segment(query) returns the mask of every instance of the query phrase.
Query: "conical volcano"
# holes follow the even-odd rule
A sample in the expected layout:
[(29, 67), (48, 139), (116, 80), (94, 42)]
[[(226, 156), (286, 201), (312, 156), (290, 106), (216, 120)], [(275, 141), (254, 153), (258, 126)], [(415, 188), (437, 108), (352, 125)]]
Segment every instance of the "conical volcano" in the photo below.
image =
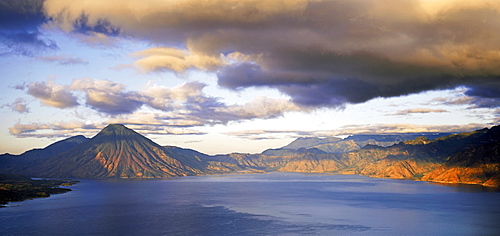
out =
[[(61, 177), (84, 178), (105, 178), (109, 177), (124, 178), (151, 178), (160, 177), (183, 176), (197, 174), (202, 172), (201, 170), (192, 166), (198, 164), (190, 160), (177, 159), (166, 154), (164, 148), (149, 139), (122, 125), (116, 124), (111, 124), (106, 127), (95, 136), (88, 141), (66, 152), (51, 157), (37, 163), (36, 167), (26, 169), (24, 170), (32, 176), (41, 177)], [(188, 162), (191, 166), (184, 164)]]

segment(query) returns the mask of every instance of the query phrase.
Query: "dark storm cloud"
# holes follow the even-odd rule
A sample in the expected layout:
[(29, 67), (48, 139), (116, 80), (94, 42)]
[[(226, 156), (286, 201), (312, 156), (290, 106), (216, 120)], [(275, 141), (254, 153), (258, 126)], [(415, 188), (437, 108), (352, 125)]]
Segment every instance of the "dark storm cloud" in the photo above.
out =
[[(382, 0), (311, 0), (267, 1), (249, 0), (205, 1), (197, 0), (175, 1), (63, 1), (47, 0), (44, 6), (47, 15), (54, 18), (57, 25), (68, 32), (79, 32), (90, 35), (99, 34), (137, 38), (153, 43), (157, 46), (135, 64), (146, 72), (168, 70), (180, 71), (194, 68), (218, 72), (219, 85), (231, 89), (244, 89), (250, 87), (271, 87), (289, 95), (294, 102), (301, 106), (322, 107), (335, 107), (350, 103), (361, 103), (377, 97), (392, 97), (432, 90), (454, 88), (460, 86), (470, 87), (469, 95), (479, 98), (497, 96), (500, 76), (500, 33), (499, 29), (500, 7), (495, 0), (462, 1), (448, 0), (442, 5), (432, 1)], [(181, 57), (171, 52), (182, 52)], [(481, 87), (490, 87), (487, 92)]]
[(489, 98), (500, 98), (500, 87), (496, 84), (487, 84), (483, 85), (472, 85), (466, 86), (469, 88), (468, 89), (465, 93), (466, 95), (478, 97)]
[(79, 33), (85, 34), (94, 33), (98, 33), (114, 37), (119, 35), (120, 33), (120, 28), (112, 25), (107, 19), (103, 19), (101, 18), (97, 20), (94, 24), (90, 24), (88, 15), (83, 12), (78, 18), (74, 20), (73, 25), (73, 31)]
[(496, 83), (486, 83), (483, 85), (471, 85), (467, 86), (468, 90), (464, 94), (471, 97), (470, 105), (471, 104), (473, 108), (496, 108), (500, 107), (500, 82)]
[(440, 104), (456, 106), (465, 105), (468, 109), (483, 108), (500, 108), (500, 91), (495, 85), (490, 83), (490, 84), (486, 86), (472, 85), (465, 87), (460, 87), (454, 95), (449, 97), (438, 97), (431, 100), (429, 104)]
[(0, 55), (16, 55), (33, 56), (42, 51), (58, 49), (56, 44), (53, 40), (45, 38), (40, 31), (40, 27), (48, 21), (43, 12), (43, 0), (0, 0)]

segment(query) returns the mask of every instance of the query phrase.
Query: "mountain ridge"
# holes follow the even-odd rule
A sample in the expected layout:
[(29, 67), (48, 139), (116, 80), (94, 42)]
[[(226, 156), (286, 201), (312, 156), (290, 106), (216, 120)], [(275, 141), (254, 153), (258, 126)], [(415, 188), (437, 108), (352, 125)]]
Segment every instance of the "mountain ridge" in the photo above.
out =
[[(197, 151), (173, 146), (162, 146), (123, 125), (111, 124), (89, 139), (66, 151), (47, 157), (28, 162), (19, 161), (18, 165), (13, 168), (0, 167), (0, 171), (37, 177), (94, 178), (155, 178), (194, 175), (234, 173), (258, 173), (274, 171), (317, 173), (361, 174), (375, 177), (422, 180), (440, 182), (480, 184), (487, 186), (500, 186), (500, 161), (498, 157), (500, 148), (500, 125), (471, 132), (453, 134), (432, 139), (422, 136), (409, 140), (402, 141), (387, 147), (368, 144), (355, 150), (332, 153), (323, 151), (315, 146), (308, 148), (289, 149), (283, 148), (267, 150), (259, 154), (247, 154), (237, 153), (221, 155), (207, 155)], [(396, 137), (363, 136), (364, 140), (379, 140)], [(322, 140), (315, 140), (309, 144), (317, 144)], [(331, 140), (339, 142), (337, 138)]]
[(56, 154), (67, 151), (80, 144), (90, 140), (82, 135), (72, 136), (72, 137), (55, 142), (49, 145), (44, 148), (37, 148), (26, 151), (18, 155), (14, 155), (7, 153), (0, 155), (0, 166), (6, 168), (11, 167), (20, 162), (27, 163), (41, 159), (47, 158)]
[(367, 145), (375, 145), (384, 147), (388, 147), (408, 140), (412, 140), (417, 138), (424, 137), (430, 140), (449, 135), (452, 133), (404, 133), (402, 134), (359, 134), (351, 135), (345, 138), (331, 137), (324, 138), (312, 137), (302, 137), (296, 139), (289, 144), (277, 149), (271, 149), (265, 150), (262, 154), (268, 150), (272, 150), (275, 152), (280, 149), (288, 149), (297, 150), (303, 148), (309, 149), (310, 148), (316, 148), (327, 153), (343, 153), (358, 150)]
[(111, 177), (128, 178), (132, 177), (143, 178), (184, 176), (202, 171), (183, 165), (181, 162), (169, 156), (163, 152), (163, 148), (149, 139), (122, 125), (113, 124), (107, 126), (91, 139), (72, 149), (45, 159), (37, 161), (31, 166), (24, 168), (18, 169), (19, 173), (24, 174), (28, 174), (38, 177), (45, 177), (58, 178), (62, 177), (81, 178), (104, 178)]

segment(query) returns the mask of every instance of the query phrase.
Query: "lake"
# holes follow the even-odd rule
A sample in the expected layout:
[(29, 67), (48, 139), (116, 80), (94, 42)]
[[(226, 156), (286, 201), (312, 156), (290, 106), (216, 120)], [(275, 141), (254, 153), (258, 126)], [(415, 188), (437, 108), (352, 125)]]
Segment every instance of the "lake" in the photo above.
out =
[(111, 179), (103, 180), (84, 180), (71, 187), (74, 191), (45, 198), (13, 203), (5, 208), (0, 208), (0, 235), (500, 235), (500, 194), (498, 190), (475, 186), (449, 186), (416, 181), (370, 178), (365, 176), (287, 173), (265, 174), (219, 175), (184, 177), (166, 179), (124, 180)]

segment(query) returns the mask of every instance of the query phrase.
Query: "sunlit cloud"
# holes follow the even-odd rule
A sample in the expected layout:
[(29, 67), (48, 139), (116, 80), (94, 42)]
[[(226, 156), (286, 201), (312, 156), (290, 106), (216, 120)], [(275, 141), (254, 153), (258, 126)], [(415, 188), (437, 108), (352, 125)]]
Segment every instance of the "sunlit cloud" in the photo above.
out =
[(67, 86), (58, 85), (50, 81), (48, 82), (42, 82), (32, 83), (27, 86), (27, 93), (40, 100), (43, 105), (59, 108), (69, 108), (74, 107), (79, 105), (77, 98), (71, 92), (67, 91)]
[(85, 92), (86, 98), (86, 104), (93, 109), (103, 113), (112, 115), (132, 113), (140, 108), (144, 103), (144, 99), (140, 94), (133, 92), (126, 92), (123, 84), (118, 83), (107, 80), (98, 80), (86, 78), (84, 79), (78, 79), (73, 81), (69, 88), (73, 90), (81, 91)]
[[(48, 137), (65, 136), (84, 132), (90, 134), (110, 123), (122, 123), (148, 133), (202, 135), (228, 128), (240, 129), (254, 123), (265, 125), (280, 117), (287, 118), (284, 131), (255, 128), (254, 132), (226, 133), (230, 137), (254, 140), (360, 133), (376, 133), (469, 130), (474, 127), (496, 122), (500, 105), (500, 30), (500, 6), (496, 0), (465, 1), (461, 0), (364, 0), (360, 1), (342, 0), (238, 0), (216, 1), (192, 0), (179, 1), (91, 0), (82, 1), (50, 0), (0, 1), (0, 55), (5, 61), (8, 84), (11, 100), (2, 102), (2, 108), (14, 115), (7, 127), (11, 127), (10, 133), (16, 137)], [(425, 100), (397, 103), (399, 107), (373, 107), (374, 120), (360, 121), (355, 113), (368, 102), (375, 104), (386, 104), (386, 97), (395, 100), (419, 93)], [(329, 128), (341, 126), (336, 130), (301, 131), (322, 128), (304, 124), (292, 125), (290, 121), (302, 116), (320, 120)], [(457, 118), (449, 125), (414, 125), (405, 122), (423, 123), (422, 117), (438, 116)], [(48, 117), (41, 118), (40, 113), (54, 108), (78, 121), (58, 122)], [(329, 125), (326, 117), (314, 117), (324, 111), (328, 114), (345, 112), (354, 118), (352, 123), (374, 122), (370, 124), (342, 126), (351, 122), (346, 118), (334, 117)], [(398, 125), (376, 124), (385, 118)], [(87, 115), (98, 121), (89, 121), (92, 127), (85, 128)], [(52, 76), (58, 80), (42, 81), (36, 79)], [(52, 72), (49, 63), (62, 70)], [(76, 129), (63, 128), (75, 122)], [(101, 58), (112, 55), (114, 59)]]
[(176, 49), (177, 48), (158, 47), (150, 48), (139, 52), (133, 53), (133, 56), (140, 57), (135, 63), (143, 72), (158, 71), (168, 71), (183, 72), (190, 69), (213, 70), (223, 64), (221, 58), (197, 53), (192, 51)]
[[(27, 88), (27, 93), (38, 99), (44, 104), (63, 109), (82, 106), (76, 101), (84, 99), (86, 107), (97, 112), (108, 119), (107, 123), (117, 123), (137, 125), (139, 130), (144, 130), (148, 125), (152, 127), (163, 127), (162, 130), (154, 130), (158, 133), (179, 134), (204, 134), (197, 131), (193, 131), (186, 128), (199, 127), (209, 125), (224, 124), (255, 119), (267, 119), (280, 117), (289, 112), (307, 112), (310, 108), (303, 108), (286, 99), (276, 99), (262, 96), (243, 104), (228, 104), (221, 102), (219, 98), (206, 95), (202, 89), (207, 85), (200, 82), (187, 82), (175, 87), (150, 85), (140, 90), (133, 91), (127, 90), (125, 85), (107, 80), (86, 78), (74, 80), (69, 86), (56, 84), (52, 81), (32, 83), (20, 87)], [(18, 136), (22, 135), (27, 136), (32, 134), (41, 135), (31, 131), (30, 126), (24, 126), (18, 123), (15, 127), (11, 128), (11, 134)], [(36, 126), (42, 130), (48, 130), (55, 129), (61, 125), (44, 124)], [(141, 111), (142, 106), (154, 110), (146, 112)], [(94, 126), (102, 126), (101, 122)], [(147, 132), (152, 134), (152, 129)]]
[[(242, 89), (252, 87), (271, 87), (289, 95), (296, 104), (315, 107), (338, 107), (348, 103), (362, 103), (377, 97), (392, 97), (432, 90), (465, 86), (476, 92), (481, 87), (481, 92), (473, 93), (473, 97), (484, 97), (492, 87), (487, 84), (499, 87), (498, 83), (494, 78), (500, 74), (499, 60), (500, 36), (496, 22), (500, 21), (500, 8), (496, 1), (483, 0), (472, 3), (448, 1), (449, 4), (432, 4), (428, 1), (349, 1), (345, 0), (329, 1), (257, 1), (253, 0), (237, 1), (215, 1), (211, 2), (192, 0), (179, 2), (143, 1), (139, 4), (134, 1), (86, 1), (80, 2), (47, 0), (44, 5), (45, 12), (63, 30), (86, 34), (99, 33), (115, 37), (131, 37), (161, 45), (137, 53), (141, 58), (135, 64), (145, 72), (169, 70), (179, 72), (192, 69), (209, 70), (218, 70), (219, 85), (232, 89)], [(248, 56), (238, 63), (223, 63), (224, 59), (235, 53)]]

